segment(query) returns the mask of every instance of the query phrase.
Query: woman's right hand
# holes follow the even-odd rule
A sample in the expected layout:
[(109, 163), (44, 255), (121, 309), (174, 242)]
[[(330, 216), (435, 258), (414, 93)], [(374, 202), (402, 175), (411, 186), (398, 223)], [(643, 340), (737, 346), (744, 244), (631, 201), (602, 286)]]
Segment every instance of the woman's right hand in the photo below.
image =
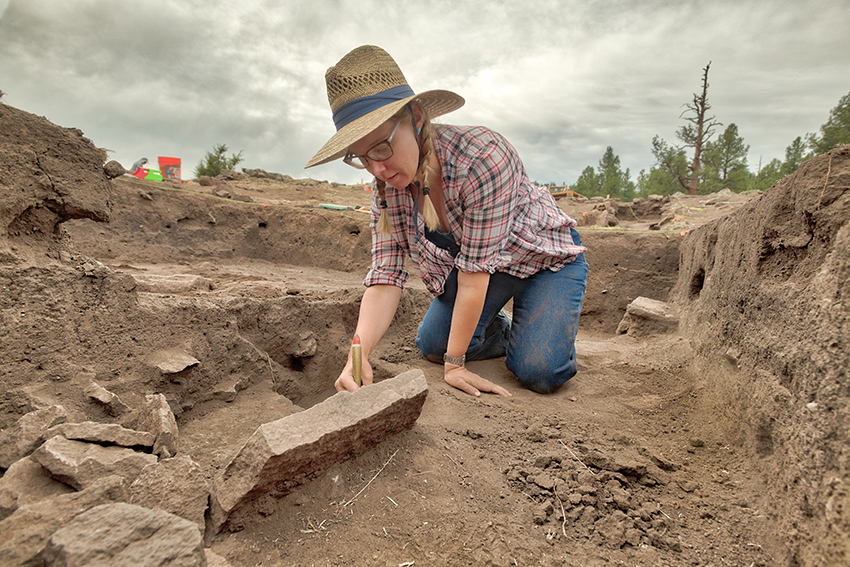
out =
[[(395, 314), (401, 295), (401, 288), (393, 285), (377, 284), (367, 288), (361, 301), (357, 326), (354, 334), (361, 340), (361, 375), (362, 385), (371, 385), (373, 381), (373, 372), (368, 360), (369, 354), (387, 330)], [(349, 351), (348, 360), (343, 370), (335, 382), (336, 390), (353, 392), (358, 389), (353, 377), (353, 364), (351, 351)]]
[[(338, 392), (346, 390), (346, 391), (353, 392), (359, 389), (354, 380), (353, 375), (353, 364), (350, 357), (342, 372), (335, 382), (335, 387)], [(373, 382), (373, 371), (366, 357), (363, 356), (361, 366), (361, 377), (363, 386), (371, 385)]]

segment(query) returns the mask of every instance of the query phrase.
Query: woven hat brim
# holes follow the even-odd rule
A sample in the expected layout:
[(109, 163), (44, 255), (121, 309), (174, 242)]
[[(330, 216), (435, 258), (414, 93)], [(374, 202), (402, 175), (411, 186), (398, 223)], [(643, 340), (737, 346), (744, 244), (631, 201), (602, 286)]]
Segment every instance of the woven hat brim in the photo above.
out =
[(386, 105), (371, 112), (347, 124), (337, 131), (309, 161), (305, 166), (305, 169), (344, 157), (349, 146), (371, 133), (389, 119), (404, 106), (412, 100), (417, 100), (427, 112), (429, 117), (434, 118), (461, 108), (466, 101), (458, 94), (446, 90), (430, 90)]

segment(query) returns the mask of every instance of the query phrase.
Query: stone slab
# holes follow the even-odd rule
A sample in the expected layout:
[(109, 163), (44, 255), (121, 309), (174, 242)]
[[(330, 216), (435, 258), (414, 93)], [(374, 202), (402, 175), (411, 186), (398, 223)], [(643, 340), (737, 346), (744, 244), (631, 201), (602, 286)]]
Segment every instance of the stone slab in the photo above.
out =
[(0, 480), (0, 519), (5, 518), (22, 506), (38, 502), (60, 494), (65, 494), (75, 491), (71, 487), (54, 479), (44, 467), (37, 463), (28, 456), (12, 464)]
[(201, 534), (194, 523), (162, 510), (152, 510), (139, 506), (120, 502), (100, 505), (80, 514), (52, 535), (42, 555), (47, 566), (81, 567), (85, 566), (134, 567), (202, 567), (206, 565)]
[(179, 432), (174, 415), (164, 395), (160, 393), (145, 395), (145, 401), (143, 405), (127, 414), (122, 421), (123, 426), (139, 431), (150, 432), (154, 437), (153, 453), (162, 458), (170, 458), (177, 454)]
[(242, 509), (261, 496), (282, 495), (291, 490), (297, 478), (327, 467), (332, 464), (358, 455), (390, 436), (411, 427), (419, 416), (428, 392), (427, 382), (422, 370), (410, 370), (395, 377), (363, 388), (354, 393), (340, 392), (323, 402), (301, 412), (260, 426), (214, 483), (210, 512), (212, 531), (218, 531), (233, 514), (250, 512)]
[(674, 331), (678, 328), (678, 318), (672, 307), (668, 303), (644, 297), (638, 297), (628, 305), (626, 312), (617, 329), (617, 334), (627, 334), (631, 336), (641, 336)]
[(12, 426), (0, 432), (0, 468), (7, 469), (16, 461), (30, 454), (43, 442), (45, 432), (54, 425), (64, 422), (67, 418), (67, 413), (64, 407), (60, 405), (56, 405), (28, 413), (23, 416)]
[(0, 522), (0, 566), (40, 565), (44, 564), (36, 559), (44, 548), (52, 534), (79, 514), (103, 503), (127, 500), (127, 493), (122, 477), (113, 476), (103, 479), (96, 485), (82, 491), (65, 494), (18, 508), (14, 513)]
[(147, 453), (141, 453), (126, 448), (114, 446), (106, 447), (96, 444), (66, 439), (61, 436), (54, 436), (44, 443), (30, 457), (47, 469), (54, 478), (80, 490), (97, 483), (103, 477), (114, 475), (122, 476), (129, 483), (136, 479), (146, 465), (157, 463), (157, 457)]
[(129, 488), (130, 503), (148, 508), (163, 510), (194, 522), (202, 533), (205, 529), (205, 515), (208, 505), (210, 487), (200, 466), (188, 457), (176, 457), (146, 466)]
[(136, 448), (149, 450), (154, 446), (155, 438), (152, 433), (145, 431), (138, 431), (126, 428), (116, 424), (108, 424), (93, 422), (81, 422), (79, 423), (64, 423), (51, 427), (45, 435), (45, 439), (58, 435), (63, 436), (67, 439), (84, 441), (106, 445), (113, 445), (130, 448)]

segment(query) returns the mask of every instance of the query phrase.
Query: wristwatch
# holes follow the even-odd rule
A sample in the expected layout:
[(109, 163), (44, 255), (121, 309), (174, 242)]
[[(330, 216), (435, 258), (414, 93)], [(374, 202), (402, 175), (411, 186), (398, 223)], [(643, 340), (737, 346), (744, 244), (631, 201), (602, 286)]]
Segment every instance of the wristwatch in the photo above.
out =
[(446, 352), (443, 357), (444, 362), (463, 367), (465, 364), (466, 356), (465, 354), (459, 357), (455, 357), (448, 355)]

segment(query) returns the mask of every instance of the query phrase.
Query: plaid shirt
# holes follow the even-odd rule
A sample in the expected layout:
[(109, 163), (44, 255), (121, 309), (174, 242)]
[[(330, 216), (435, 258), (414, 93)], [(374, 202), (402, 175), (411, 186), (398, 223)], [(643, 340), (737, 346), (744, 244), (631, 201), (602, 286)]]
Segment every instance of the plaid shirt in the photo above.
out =
[(426, 238), (424, 219), (416, 210), (411, 191), (386, 187), (388, 210), (392, 226), (391, 234), (379, 233), (376, 228), (380, 214), (379, 199), (376, 190), (371, 209), (372, 248), (372, 265), (363, 285), (387, 284), (403, 287), (408, 278), (404, 258), (409, 257), (427, 288), (435, 295), (442, 294), (446, 279), (453, 268), (466, 272), (504, 272), (524, 279), (544, 269), (557, 271), (585, 251), (585, 247), (574, 245), (570, 230), (577, 223), (561, 210), (549, 192), (532, 184), (516, 151), (501, 135), (483, 127), (435, 126), (435, 146), (442, 169), (442, 184), (450, 233), (460, 245), (460, 253), (455, 257)]

